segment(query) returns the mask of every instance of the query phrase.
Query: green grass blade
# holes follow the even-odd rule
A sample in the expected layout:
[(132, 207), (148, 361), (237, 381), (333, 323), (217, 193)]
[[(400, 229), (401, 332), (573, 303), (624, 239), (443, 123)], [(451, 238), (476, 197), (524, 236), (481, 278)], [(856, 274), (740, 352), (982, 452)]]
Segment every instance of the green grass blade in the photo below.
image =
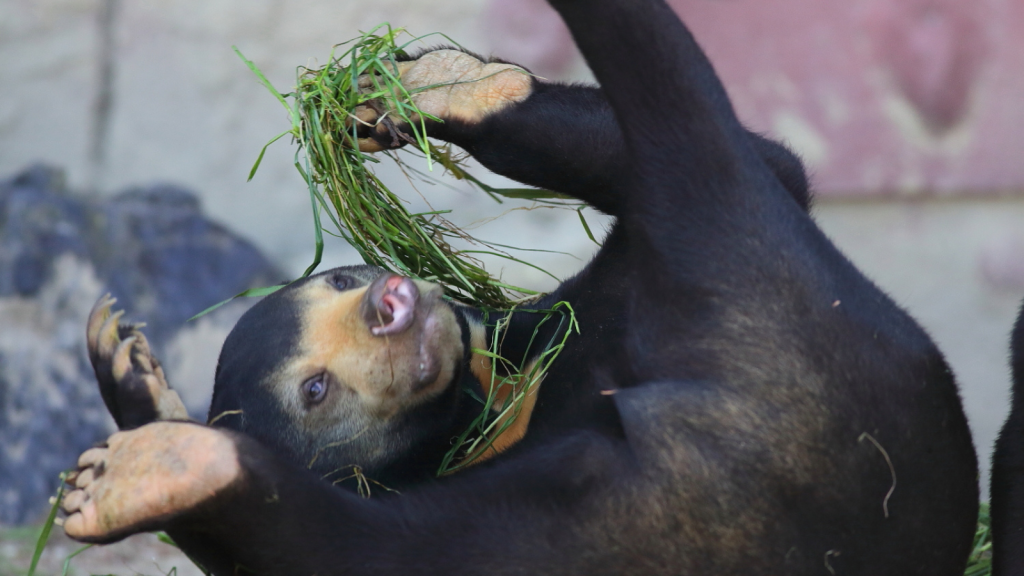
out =
[(252, 288), (239, 293), (229, 298), (211, 306), (190, 318), (186, 322), (194, 321), (207, 314), (238, 298), (247, 297), (260, 297), (269, 295), (286, 286), (285, 284), (275, 286)]
[(34, 576), (36, 569), (54, 525), (64, 492), (65, 480), (67, 477), (67, 473), (61, 473), (59, 477), (60, 481), (54, 500), (36, 543), (27, 576)]
[(256, 75), (259, 80), (275, 97), (290, 113), (292, 109), (288, 104), (283, 95), (276, 89), (256, 66), (253, 62), (244, 57), (244, 56), (236, 46), (232, 46), (233, 51), (238, 55), (249, 69)]
[(64, 561), (61, 576), (67, 576), (70, 568), (70, 564), (72, 559), (81, 553), (93, 547), (93, 544), (88, 544), (81, 547), (74, 552), (67, 556)]
[(589, 226), (583, 214), (583, 207), (580, 207), (577, 211), (580, 221), (589, 239), (593, 242), (599, 246), (601, 245), (596, 239)]
[(251, 169), (247, 179), (247, 183), (251, 181), (256, 173), (262, 161), (266, 151), (269, 146), (274, 143), (282, 137), (289, 134), (293, 134), (294, 130), (288, 130), (280, 134), (272, 139), (263, 146), (254, 164)]

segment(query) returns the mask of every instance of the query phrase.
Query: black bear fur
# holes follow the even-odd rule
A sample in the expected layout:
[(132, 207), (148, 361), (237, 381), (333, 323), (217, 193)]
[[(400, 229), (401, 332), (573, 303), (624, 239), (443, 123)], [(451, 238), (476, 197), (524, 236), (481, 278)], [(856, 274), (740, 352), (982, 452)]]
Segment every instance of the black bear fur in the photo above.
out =
[(1010, 414), (997, 439), (993, 456), (990, 491), (990, 511), (993, 547), (992, 576), (1012, 576), (1024, 574), (1024, 305), (1015, 324), (1011, 341), (1011, 363), (1013, 379), (1012, 398)]

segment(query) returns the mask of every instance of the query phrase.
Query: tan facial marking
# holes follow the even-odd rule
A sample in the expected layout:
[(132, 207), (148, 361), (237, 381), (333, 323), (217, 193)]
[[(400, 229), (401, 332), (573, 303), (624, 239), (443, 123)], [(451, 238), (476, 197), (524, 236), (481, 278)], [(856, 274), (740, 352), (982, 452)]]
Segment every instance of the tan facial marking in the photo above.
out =
[[(492, 359), (485, 355), (474, 352), (471, 354), (470, 367), (470, 371), (483, 386), (485, 394), (489, 393), (490, 387), (493, 386), (492, 375)], [(481, 324), (469, 320), (470, 336), (470, 345), (473, 350), (489, 350), (489, 344), (486, 339), (486, 328)]]
[(312, 281), (298, 293), (302, 311), (302, 329), (298, 355), (273, 377), (278, 397), (287, 412), (302, 417), (308, 412), (298, 392), (300, 385), (309, 378), (325, 372), (329, 373), (330, 388), (324, 401), (324, 415), (339, 414), (330, 404), (340, 402), (357, 403), (360, 412), (377, 419), (387, 419), (439, 392), (451, 381), (462, 355), (461, 338), (452, 312), (439, 298), (439, 288), (428, 283), (416, 281), (420, 294), (413, 325), (402, 333), (385, 336), (374, 336), (361, 315), (361, 306), (367, 287), (340, 292), (324, 282)]
[[(481, 455), (481, 461), (502, 452), (522, 440), (528, 429), (537, 400), (540, 388), (543, 382), (543, 375), (524, 396), (522, 405), (512, 424), (507, 428), (495, 439), (487, 453)], [(513, 391), (520, 388), (523, 384), (522, 379), (513, 386), (508, 384), (499, 387), (496, 396), (502, 400), (494, 402), (497, 405), (503, 405), (505, 401)], [(530, 362), (523, 373), (528, 375), (534, 370), (536, 362)], [(515, 415), (511, 412), (500, 420), (499, 426)]]
[[(473, 462), (482, 462), (504, 451), (521, 440), (526, 434), (542, 381), (540, 381), (526, 394), (518, 415), (509, 427), (504, 430), (493, 442), (486, 452), (477, 457)], [(484, 355), (473, 352), (471, 356), (470, 370), (481, 384), (485, 394), (490, 394), (493, 388), (498, 385), (497, 389), (493, 391), (495, 399), (493, 404), (495, 411), (500, 411), (512, 393), (521, 385), (521, 381), (509, 382), (500, 385), (501, 376), (492, 377), (492, 359)], [(486, 330), (482, 325), (470, 323), (470, 342), (472, 348), (486, 350), (491, 348), (486, 340)], [(537, 365), (535, 361), (528, 364), (524, 373), (529, 375)], [(498, 423), (499, 427), (512, 416), (511, 412)]]

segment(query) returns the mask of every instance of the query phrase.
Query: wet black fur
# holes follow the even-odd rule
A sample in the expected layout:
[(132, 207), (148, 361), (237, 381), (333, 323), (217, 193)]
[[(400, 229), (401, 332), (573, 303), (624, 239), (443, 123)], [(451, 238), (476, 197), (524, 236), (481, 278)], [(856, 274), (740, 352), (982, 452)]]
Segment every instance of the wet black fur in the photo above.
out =
[(1012, 400), (1010, 414), (998, 437), (992, 462), (990, 508), (993, 545), (993, 576), (1013, 576), (1024, 574), (1024, 305), (1014, 327), (1011, 346), (1011, 360), (1013, 379)]
[[(807, 181), (799, 161), (783, 147), (743, 129), (734, 115), (724, 90), (691, 36), (661, 0), (553, 0), (603, 88), (538, 83), (530, 98), (472, 127), (455, 122), (433, 127), (433, 134), (464, 147), (489, 169), (517, 180), (573, 195), (618, 218), (593, 262), (536, 307), (564, 300), (574, 305), (581, 327), (545, 380), (526, 438), (501, 457), (451, 477), (420, 483), (397, 496), (366, 500), (335, 488), (245, 436), (238, 439), (246, 475), (231, 489), (165, 526), (186, 550), (220, 575), (241, 567), (261, 574), (765, 574), (962, 575), (975, 526), (978, 499), (976, 460), (952, 373), (927, 335), (841, 255), (809, 218)], [(244, 337), (264, 340), (238, 352), (240, 371), (256, 356), (287, 353), (287, 340), (248, 329)], [(528, 314), (517, 318), (505, 353), (521, 348), (536, 319)]]

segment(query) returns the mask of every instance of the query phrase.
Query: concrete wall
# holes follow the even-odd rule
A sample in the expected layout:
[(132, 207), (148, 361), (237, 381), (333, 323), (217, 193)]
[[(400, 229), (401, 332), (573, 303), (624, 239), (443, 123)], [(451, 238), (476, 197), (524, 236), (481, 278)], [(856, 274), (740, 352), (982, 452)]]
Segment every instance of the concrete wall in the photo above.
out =
[(822, 202), (816, 211), (818, 223), (853, 262), (920, 322), (943, 350), (959, 381), (961, 393), (974, 436), (982, 473), (983, 493), (987, 495), (987, 477), (992, 446), (1009, 407), (1008, 340), (1024, 288), (1024, 234), (1024, 198), (996, 198), (975, 200), (961, 199), (944, 200), (869, 202), (843, 201)]
[[(1006, 344), (1015, 309), (1024, 292), (1024, 166), (1018, 159), (1024, 140), (1024, 46), (1024, 1), (872, 0), (823, 4), (815, 0), (737, 1), (679, 0), (675, 4), (692, 24), (721, 71), (743, 117), (754, 127), (784, 137), (807, 158), (822, 196), (815, 214), (824, 229), (853, 260), (928, 328), (948, 356), (961, 381), (983, 468), (1007, 405)], [(232, 52), (234, 44), (285, 92), (293, 83), (295, 66), (324, 60), (332, 45), (385, 20), (420, 33), (442, 31), (471, 49), (516, 59), (548, 78), (586, 78), (587, 73), (562, 25), (541, 0), (381, 0), (371, 3), (342, 0), (5, 0), (0, 5), (0, 174), (6, 175), (40, 159), (66, 168), (71, 185), (107, 195), (131, 184), (172, 181), (202, 192), (208, 212), (249, 237), (292, 274), (299, 273), (313, 255), (308, 200), (290, 161), (295, 150), (283, 140), (270, 149), (254, 182), (244, 182), (262, 143), (289, 127), (283, 111)], [(498, 227), (482, 225), (478, 235), (528, 247), (565, 250), (584, 260), (595, 249), (580, 229), (576, 215), (542, 210), (516, 211)], [(508, 210), (457, 186), (453, 189), (419, 187), (436, 208), (457, 207), (456, 222), (473, 223)], [(582, 259), (529, 255), (563, 276), (582, 265)], [(551, 282), (528, 270), (506, 266), (505, 278), (543, 288)], [(335, 242), (328, 245), (327, 264), (354, 262), (354, 253)], [(396, 190), (419, 203), (397, 172), (385, 169)], [(601, 228), (602, 217), (590, 213), (590, 225)]]

